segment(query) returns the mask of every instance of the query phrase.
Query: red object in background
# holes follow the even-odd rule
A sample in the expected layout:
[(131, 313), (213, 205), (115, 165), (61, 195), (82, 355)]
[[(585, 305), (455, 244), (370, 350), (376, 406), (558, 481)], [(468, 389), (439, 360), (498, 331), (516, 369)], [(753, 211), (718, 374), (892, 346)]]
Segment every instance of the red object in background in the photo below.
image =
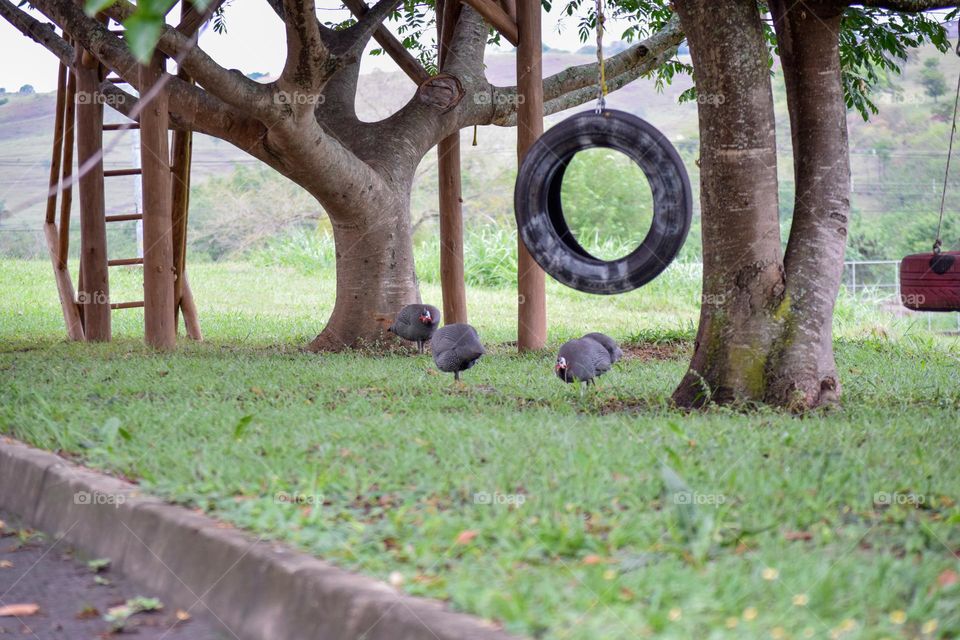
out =
[(900, 278), (901, 302), (907, 308), (918, 311), (960, 311), (960, 251), (950, 252), (916, 254), (905, 257), (900, 263)]

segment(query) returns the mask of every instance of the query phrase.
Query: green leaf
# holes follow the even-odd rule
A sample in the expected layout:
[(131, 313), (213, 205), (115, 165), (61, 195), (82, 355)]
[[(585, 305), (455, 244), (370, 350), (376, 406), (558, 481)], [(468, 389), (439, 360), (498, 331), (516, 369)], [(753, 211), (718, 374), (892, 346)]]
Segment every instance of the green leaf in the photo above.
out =
[(241, 439), (253, 418), (253, 415), (245, 415), (238, 421), (234, 429), (234, 437), (237, 439)]
[(88, 16), (92, 17), (112, 5), (117, 0), (86, 0), (84, 7), (84, 11)]
[(140, 63), (145, 64), (149, 62), (161, 35), (164, 22), (162, 15), (147, 14), (137, 11), (122, 23), (126, 31), (126, 40), (131, 51)]

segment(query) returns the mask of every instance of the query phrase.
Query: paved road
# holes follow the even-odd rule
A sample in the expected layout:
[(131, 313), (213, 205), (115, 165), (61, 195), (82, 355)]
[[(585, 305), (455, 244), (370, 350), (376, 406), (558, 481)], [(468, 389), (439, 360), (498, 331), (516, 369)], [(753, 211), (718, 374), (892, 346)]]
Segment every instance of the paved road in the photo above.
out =
[(154, 595), (108, 568), (98, 573), (87, 564), (87, 559), (67, 545), (23, 528), (12, 515), (0, 511), (0, 600), (0, 611), (5, 606), (17, 604), (37, 604), (40, 609), (33, 615), (17, 617), (0, 616), (0, 640), (19, 638), (31, 640), (96, 640), (127, 637), (129, 631), (136, 640), (236, 640), (236, 636), (198, 605), (189, 612), (189, 620), (178, 620), (177, 610), (168, 606), (157, 612), (135, 614), (129, 618), (122, 634), (111, 634), (111, 624), (102, 618), (113, 607), (122, 605), (129, 599)]

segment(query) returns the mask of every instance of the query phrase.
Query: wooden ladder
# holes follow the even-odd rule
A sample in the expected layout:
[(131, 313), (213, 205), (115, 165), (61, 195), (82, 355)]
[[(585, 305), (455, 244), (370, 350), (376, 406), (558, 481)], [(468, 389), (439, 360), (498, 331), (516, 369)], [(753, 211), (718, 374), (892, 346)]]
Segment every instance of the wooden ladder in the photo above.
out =
[[(72, 65), (61, 64), (59, 69), (50, 180), (44, 229), (69, 338), (73, 340), (111, 340), (111, 311), (143, 307), (146, 343), (170, 349), (177, 333), (178, 315), (182, 312), (187, 336), (202, 340), (197, 311), (185, 272), (186, 237), (192, 144), (191, 132), (175, 131), (169, 153), (165, 101), (161, 117), (151, 114), (149, 131), (144, 126), (141, 148), (141, 167), (103, 170), (103, 132), (141, 129), (141, 123), (104, 124), (100, 85), (105, 75), (104, 68), (89, 54), (79, 49)], [(122, 176), (140, 176), (144, 197), (144, 213), (105, 214), (104, 179)], [(106, 232), (108, 222), (144, 221), (144, 258), (108, 258)], [(112, 303), (109, 293), (109, 267), (144, 265), (151, 267), (151, 273), (144, 272), (144, 299)], [(78, 293), (74, 291), (68, 267), (70, 220), (74, 179), (73, 156), (76, 141), (78, 167), (84, 171), (75, 179), (79, 187), (81, 242)], [(141, 68), (156, 81), (162, 75), (163, 59), (158, 55), (152, 64)], [(160, 264), (152, 253), (163, 252), (153, 245), (171, 247), (164, 235), (172, 237), (172, 266), (169, 253), (159, 256)], [(172, 157), (172, 162), (157, 162), (157, 149), (164, 151), (160, 157)], [(152, 238), (148, 247), (146, 226), (150, 223)], [(171, 299), (168, 271), (172, 268), (173, 278)], [(170, 217), (153, 213), (169, 209)], [(108, 77), (115, 84), (124, 83), (120, 78)], [(59, 222), (55, 221), (59, 194)]]

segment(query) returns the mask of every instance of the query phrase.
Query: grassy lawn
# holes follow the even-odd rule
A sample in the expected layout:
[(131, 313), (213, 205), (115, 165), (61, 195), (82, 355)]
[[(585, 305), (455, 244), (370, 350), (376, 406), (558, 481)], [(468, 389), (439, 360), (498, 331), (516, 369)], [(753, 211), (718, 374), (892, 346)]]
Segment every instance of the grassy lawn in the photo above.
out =
[[(471, 314), (490, 351), (459, 387), (435, 372), (429, 356), (368, 353), (314, 356), (296, 350), (320, 328), (333, 301), (331, 274), (310, 275), (243, 264), (194, 265), (191, 276), (207, 342), (183, 342), (177, 354), (151, 354), (141, 345), (138, 311), (115, 313), (115, 342), (102, 345), (67, 344), (47, 262), (0, 262), (0, 432), (138, 481), (150, 492), (206, 511), (266, 537), (282, 539), (343, 566), (399, 584), (411, 593), (447, 599), (456, 607), (501, 622), (511, 631), (547, 638), (950, 638), (960, 636), (960, 489), (958, 419), (960, 412), (960, 342), (927, 334), (916, 325), (843, 300), (837, 318), (838, 358), (845, 387), (842, 408), (800, 419), (772, 411), (680, 413), (666, 403), (690, 352), (698, 298), (696, 273), (677, 267), (643, 291), (615, 298), (595, 298), (551, 287), (551, 351), (520, 357), (509, 346), (516, 327), (510, 290), (471, 290)], [(556, 345), (587, 330), (604, 330), (636, 345), (632, 355), (583, 397), (551, 375)], [(136, 299), (137, 272), (120, 271), (117, 299)], [(425, 301), (440, 300), (436, 286), (424, 286)]]

